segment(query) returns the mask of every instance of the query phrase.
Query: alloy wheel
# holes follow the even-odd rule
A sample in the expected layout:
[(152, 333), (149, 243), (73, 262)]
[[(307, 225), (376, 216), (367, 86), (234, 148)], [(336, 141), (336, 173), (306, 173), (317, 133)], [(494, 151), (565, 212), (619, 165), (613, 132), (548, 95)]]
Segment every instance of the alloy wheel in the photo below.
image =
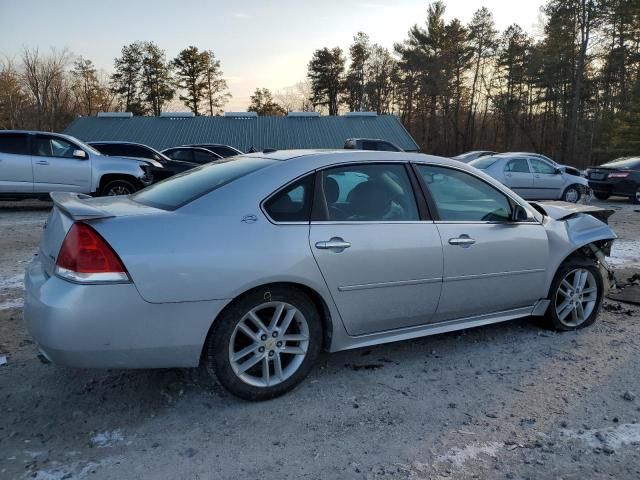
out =
[(577, 189), (573, 188), (569, 188), (565, 193), (564, 198), (565, 196), (565, 201), (573, 203), (575, 203), (579, 200), (580, 194)]
[(589, 269), (583, 268), (579, 268), (569, 272), (560, 283), (557, 289), (555, 297), (555, 307), (558, 320), (564, 325), (568, 327), (575, 328), (579, 326), (587, 320), (593, 311), (598, 300), (598, 289), (595, 277)]
[(269, 387), (280, 384), (292, 376), (298, 369), (306, 357), (309, 344), (309, 326), (302, 312), (286, 302), (266, 302), (251, 309), (236, 325), (229, 341), (229, 360), (234, 373), (247, 384), (258, 387)]
[(131, 193), (128, 188), (119, 185), (113, 187), (107, 192), (107, 196), (111, 196), (128, 195)]

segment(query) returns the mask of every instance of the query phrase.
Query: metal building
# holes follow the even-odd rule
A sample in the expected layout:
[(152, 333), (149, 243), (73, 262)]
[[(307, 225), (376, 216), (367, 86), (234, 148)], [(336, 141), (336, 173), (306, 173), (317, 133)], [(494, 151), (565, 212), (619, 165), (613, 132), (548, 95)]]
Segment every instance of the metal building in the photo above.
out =
[(95, 117), (81, 117), (74, 120), (64, 132), (85, 141), (126, 141), (142, 143), (160, 150), (173, 146), (201, 143), (217, 143), (229, 145), (246, 152), (253, 147), (256, 151), (267, 148), (280, 149), (317, 148), (324, 149), (343, 148), (345, 140), (353, 137), (382, 139), (392, 142), (407, 151), (417, 151), (419, 147), (395, 115), (379, 115), (369, 112), (353, 112), (340, 116), (322, 116), (313, 113), (292, 112), (285, 116), (258, 116), (252, 112), (228, 112), (224, 116), (210, 117), (180, 113), (164, 113), (159, 117), (135, 116), (125, 113), (100, 114)]

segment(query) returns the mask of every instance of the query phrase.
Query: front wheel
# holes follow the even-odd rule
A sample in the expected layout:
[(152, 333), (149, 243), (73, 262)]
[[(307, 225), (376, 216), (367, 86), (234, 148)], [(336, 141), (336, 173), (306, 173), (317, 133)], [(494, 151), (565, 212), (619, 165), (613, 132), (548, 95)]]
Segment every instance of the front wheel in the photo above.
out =
[(572, 186), (567, 187), (564, 192), (562, 196), (562, 200), (566, 202), (574, 203), (578, 202), (581, 196), (581, 192), (578, 186), (574, 185), (570, 185)]
[(596, 263), (587, 259), (576, 259), (565, 262), (558, 270), (551, 285), (549, 298), (551, 302), (546, 315), (551, 326), (557, 330), (566, 331), (579, 329), (591, 325), (596, 321), (601, 305), (604, 292), (604, 284), (601, 272)]
[(109, 196), (128, 195), (132, 194), (136, 192), (136, 188), (134, 184), (127, 180), (118, 179), (110, 181), (102, 188), (101, 193), (102, 196)]
[(322, 325), (317, 309), (308, 297), (298, 289), (276, 286), (257, 289), (241, 297), (226, 309), (215, 322), (214, 327), (207, 341), (205, 359), (208, 372), (215, 375), (223, 386), (234, 395), (247, 400), (263, 400), (277, 397), (291, 390), (305, 378), (319, 354), (322, 341)]

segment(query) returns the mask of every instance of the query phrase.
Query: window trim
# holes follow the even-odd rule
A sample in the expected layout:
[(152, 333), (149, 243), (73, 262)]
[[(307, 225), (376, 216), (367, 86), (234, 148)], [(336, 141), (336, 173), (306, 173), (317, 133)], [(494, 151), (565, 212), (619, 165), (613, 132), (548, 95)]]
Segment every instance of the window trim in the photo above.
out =
[[(309, 225), (313, 216), (316, 200), (317, 170), (313, 170), (300, 175), (271, 193), (260, 202), (259, 207), (263, 214), (272, 225)], [(274, 197), (294, 184), (308, 176), (312, 177), (311, 181), (312, 185), (311, 190), (311, 207), (309, 217), (307, 221), (277, 221), (270, 216), (266, 208), (266, 203)]]
[(442, 220), (434, 200), (423, 178), (418, 169), (419, 165), (438, 167), (462, 172), (471, 176), (484, 183), (505, 196), (509, 202), (512, 208), (516, 205), (524, 207), (528, 212), (532, 207), (523, 205), (514, 198), (508, 193), (496, 187), (474, 173), (459, 167), (446, 165), (430, 162), (411, 162), (421, 187), (433, 214), (433, 219), (436, 224), (488, 224), (511, 225), (543, 225), (534, 215), (531, 220), (523, 221), (493, 221), (446, 220)]
[[(409, 161), (405, 160), (398, 161), (386, 160), (375, 160), (373, 161), (343, 162), (325, 166), (316, 170), (315, 187), (311, 219), (311, 224), (324, 225), (350, 225), (373, 224), (405, 224), (433, 222), (429, 209), (425, 201), (421, 190), (416, 191), (415, 178)], [(335, 168), (354, 166), (361, 165), (369, 166), (374, 165), (401, 165), (406, 173), (416, 205), (418, 216), (418, 220), (402, 220), (398, 221), (384, 220), (348, 221), (328, 220), (328, 213), (323, 206), (326, 206), (326, 201), (322, 187), (322, 182), (320, 178), (322, 172)]]

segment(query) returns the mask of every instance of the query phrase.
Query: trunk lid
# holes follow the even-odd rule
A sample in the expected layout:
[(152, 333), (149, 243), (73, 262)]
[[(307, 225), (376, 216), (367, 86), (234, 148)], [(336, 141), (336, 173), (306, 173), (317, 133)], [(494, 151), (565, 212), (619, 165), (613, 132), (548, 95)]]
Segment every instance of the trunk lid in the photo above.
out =
[(43, 235), (41, 240), (39, 253), (46, 271), (49, 275), (53, 274), (56, 259), (67, 232), (75, 222), (108, 221), (109, 218), (125, 216), (142, 215), (159, 212), (160, 210), (134, 202), (126, 196), (94, 198), (84, 194), (61, 192), (54, 192), (50, 194), (54, 205), (45, 223)]

